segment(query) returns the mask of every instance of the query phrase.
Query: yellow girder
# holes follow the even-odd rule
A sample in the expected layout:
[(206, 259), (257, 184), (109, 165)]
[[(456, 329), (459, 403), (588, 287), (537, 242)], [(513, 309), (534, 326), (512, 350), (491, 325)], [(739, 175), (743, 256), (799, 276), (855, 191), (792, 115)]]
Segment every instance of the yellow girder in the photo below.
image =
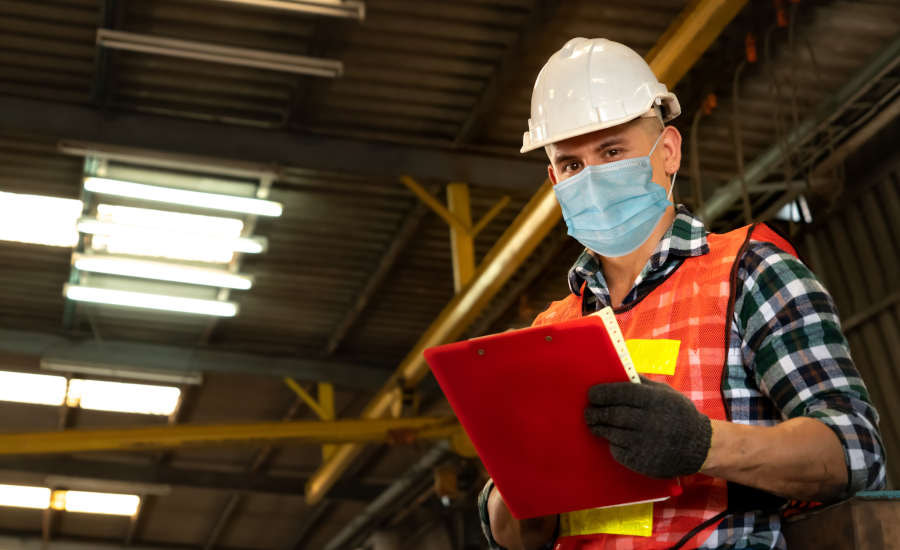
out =
[(270, 443), (274, 441), (321, 444), (372, 443), (407, 443), (418, 440), (457, 439), (461, 428), (454, 417), (421, 417), (415, 418), (321, 421), (300, 421), (213, 425), (181, 425), (118, 429), (85, 429), (43, 432), (0, 434), (0, 455), (24, 455), (102, 451), (125, 451), (170, 449), (192, 446)]

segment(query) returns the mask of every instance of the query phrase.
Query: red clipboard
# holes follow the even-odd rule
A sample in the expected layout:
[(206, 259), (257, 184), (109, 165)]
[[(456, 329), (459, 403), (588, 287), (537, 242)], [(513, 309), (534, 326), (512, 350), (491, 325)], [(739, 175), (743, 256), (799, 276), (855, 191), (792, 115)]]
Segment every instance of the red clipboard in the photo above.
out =
[(595, 384), (628, 381), (629, 377), (616, 348), (623, 349), (624, 341), (615, 325), (616, 342), (610, 335), (602, 318), (594, 315), (576, 320), (508, 332), (426, 349), (423, 355), (513, 515), (520, 519), (593, 508), (664, 499), (682, 492), (677, 480), (649, 478), (625, 468), (613, 459), (606, 441), (593, 435), (584, 421), (588, 389)]

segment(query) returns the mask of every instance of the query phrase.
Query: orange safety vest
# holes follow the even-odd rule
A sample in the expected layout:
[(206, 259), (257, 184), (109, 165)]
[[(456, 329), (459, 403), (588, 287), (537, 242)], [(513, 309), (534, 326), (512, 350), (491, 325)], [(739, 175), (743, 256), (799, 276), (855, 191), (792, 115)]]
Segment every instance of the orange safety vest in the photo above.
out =
[[(712, 419), (727, 420), (722, 391), (722, 378), (726, 365), (738, 260), (751, 240), (769, 242), (796, 256), (792, 246), (766, 225), (755, 225), (725, 233), (708, 235), (709, 254), (689, 257), (663, 282), (637, 303), (615, 310), (616, 318), (626, 339), (669, 339), (681, 341), (674, 375), (647, 375), (650, 379), (667, 383), (692, 400), (698, 410)], [(562, 533), (554, 550), (595, 550), (630, 549), (653, 550), (670, 548), (694, 529), (728, 509), (727, 481), (700, 474), (682, 477), (683, 494), (654, 504), (652, 516), (652, 535), (648, 537), (598, 533), (573, 535)], [(537, 317), (533, 327), (582, 317), (583, 287), (581, 296), (568, 295), (565, 299), (552, 303), (548, 309)], [(712, 521), (683, 544), (683, 548), (697, 548), (712, 534), (718, 522)]]

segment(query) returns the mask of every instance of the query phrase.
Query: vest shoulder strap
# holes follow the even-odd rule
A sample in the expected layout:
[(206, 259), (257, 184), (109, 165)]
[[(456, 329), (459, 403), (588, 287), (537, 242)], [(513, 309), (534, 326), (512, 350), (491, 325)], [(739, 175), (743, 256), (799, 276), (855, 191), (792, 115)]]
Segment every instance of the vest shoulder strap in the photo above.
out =
[(787, 238), (765, 223), (758, 223), (749, 226), (745, 226), (722, 234), (709, 233), (707, 240), (711, 249), (715, 248), (739, 251), (748, 240), (767, 242), (792, 255), (798, 257), (797, 251)]

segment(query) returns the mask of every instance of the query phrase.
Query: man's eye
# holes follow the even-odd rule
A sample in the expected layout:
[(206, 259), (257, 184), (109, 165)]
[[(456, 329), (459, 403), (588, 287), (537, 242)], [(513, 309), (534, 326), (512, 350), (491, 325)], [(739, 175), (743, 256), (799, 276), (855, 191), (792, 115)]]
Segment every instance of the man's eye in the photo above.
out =
[(621, 155), (622, 154), (622, 150), (614, 148), (612, 148), (607, 150), (606, 151), (605, 153), (607, 158), (615, 158)]
[(573, 161), (565, 164), (563, 167), (564, 172), (572, 172), (577, 171), (581, 169), (581, 163), (578, 161)]

